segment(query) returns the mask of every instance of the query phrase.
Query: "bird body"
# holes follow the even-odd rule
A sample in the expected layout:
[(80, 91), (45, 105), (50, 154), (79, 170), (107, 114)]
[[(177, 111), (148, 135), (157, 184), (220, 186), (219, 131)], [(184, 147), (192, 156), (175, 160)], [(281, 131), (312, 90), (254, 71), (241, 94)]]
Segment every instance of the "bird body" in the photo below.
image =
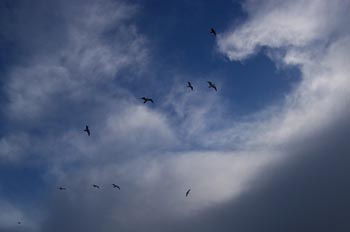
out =
[(66, 188), (62, 187), (58, 187), (59, 190), (66, 190)]
[(85, 131), (88, 135), (89, 137), (90, 135), (90, 131), (88, 126), (87, 124), (84, 130), (84, 133)]
[(189, 193), (190, 193), (191, 189), (188, 189), (186, 193), (186, 197), (188, 197)]
[(120, 186), (116, 185), (117, 184), (112, 184), (113, 188), (118, 188), (120, 190), (121, 189)]
[(193, 92), (193, 87), (191, 83), (192, 82), (186, 82), (188, 83), (187, 87), (191, 89)]
[(99, 188), (101, 187), (95, 184), (91, 185), (95, 188)]
[(149, 98), (143, 97), (140, 99), (144, 100), (144, 104), (148, 102), (150, 102), (154, 103), (153, 99)]
[(209, 81), (208, 80), (209, 88), (213, 88), (216, 92), (217, 91), (217, 87), (216, 86), (213, 82)]

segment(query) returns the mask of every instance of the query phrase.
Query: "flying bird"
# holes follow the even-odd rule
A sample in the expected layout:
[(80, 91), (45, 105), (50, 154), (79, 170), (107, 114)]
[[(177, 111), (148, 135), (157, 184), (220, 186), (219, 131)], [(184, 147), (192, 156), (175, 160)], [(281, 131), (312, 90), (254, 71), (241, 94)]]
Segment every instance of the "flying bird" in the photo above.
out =
[(188, 191), (187, 189), (186, 196), (187, 197), (188, 196), (191, 190), (190, 188)]
[(210, 33), (214, 35), (215, 38), (216, 36), (216, 32), (214, 28), (211, 28)]
[(208, 81), (209, 87), (210, 88), (216, 89), (214, 90), (217, 91), (217, 89), (216, 85), (212, 82)]
[(144, 104), (148, 102), (150, 102), (154, 103), (153, 99), (149, 98), (143, 97), (140, 99), (144, 100)]
[(89, 137), (90, 135), (90, 131), (88, 126), (87, 124), (84, 130), (84, 133), (85, 131), (88, 135)]
[(66, 188), (64, 187), (58, 187), (59, 190), (66, 190)]
[(99, 188), (98, 189), (101, 187), (95, 184), (91, 185), (95, 188)]
[(19, 225), (22, 223), (19, 221), (16, 223)]
[(193, 87), (191, 83), (192, 82), (186, 82), (188, 83), (187, 87), (191, 89), (193, 92)]
[(117, 184), (112, 184), (113, 188), (118, 188), (120, 190), (121, 189), (120, 186), (116, 185)]

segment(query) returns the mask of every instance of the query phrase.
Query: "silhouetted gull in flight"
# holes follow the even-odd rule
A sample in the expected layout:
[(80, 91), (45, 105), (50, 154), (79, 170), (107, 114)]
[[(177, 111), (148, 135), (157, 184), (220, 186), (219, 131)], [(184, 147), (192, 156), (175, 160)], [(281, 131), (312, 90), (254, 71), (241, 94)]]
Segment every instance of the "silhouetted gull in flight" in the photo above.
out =
[(191, 83), (192, 82), (186, 82), (188, 83), (187, 87), (191, 89), (193, 92), (193, 87)]
[(95, 184), (91, 185), (95, 188), (99, 188), (101, 187)]
[(154, 103), (153, 99), (149, 98), (143, 97), (140, 99), (144, 100), (144, 104), (148, 102), (150, 102)]
[(84, 130), (84, 133), (85, 131), (88, 135), (89, 137), (90, 135), (90, 131), (88, 126), (87, 124)]
[(208, 81), (209, 87), (210, 88), (216, 89), (214, 90), (217, 91), (217, 89), (216, 85), (212, 82)]
[(187, 197), (188, 196), (191, 190), (190, 188), (188, 191), (187, 189), (186, 196)]
[(214, 28), (211, 28), (210, 33), (214, 35), (216, 38), (216, 32)]

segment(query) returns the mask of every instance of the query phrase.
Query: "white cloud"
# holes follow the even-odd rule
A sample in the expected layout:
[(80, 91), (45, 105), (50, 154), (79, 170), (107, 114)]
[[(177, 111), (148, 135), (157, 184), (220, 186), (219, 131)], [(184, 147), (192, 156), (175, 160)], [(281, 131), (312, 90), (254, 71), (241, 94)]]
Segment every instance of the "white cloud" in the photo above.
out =
[(319, 40), (326, 41), (340, 30), (346, 25), (342, 20), (346, 19), (347, 11), (349, 7), (349, 2), (341, 0), (330, 1), (314, 0), (308, 1), (300, 0), (292, 1), (269, 0), (265, 1), (248, 1), (244, 4), (249, 17), (246, 22), (231, 31), (219, 36), (218, 42), (219, 50), (233, 60), (238, 60), (243, 59), (257, 52), (261, 47), (265, 46), (271, 48), (282, 48), (287, 49), (291, 47), (304, 47), (316, 42)]
[(69, 22), (64, 29), (60, 27), (55, 34), (68, 34), (58, 43), (62, 46), (59, 51), (43, 55), (39, 52), (32, 56), (26, 65), (14, 66), (6, 79), (5, 89), (10, 103), (1, 110), (10, 117), (34, 119), (62, 106), (57, 104), (61, 98), (75, 98), (86, 99), (92, 97), (88, 95), (94, 93), (95, 86), (116, 78), (121, 70), (129, 68), (136, 72), (141, 71), (148, 59), (148, 52), (146, 46), (147, 40), (138, 33), (136, 27), (127, 21), (134, 17), (137, 8), (119, 1), (106, 1), (100, 2), (89, 1), (83, 6), (69, 7), (70, 3), (66, 2), (63, 18)]
[(271, 119), (263, 122), (265, 128), (257, 134), (254, 138), (264, 144), (272, 143), (277, 144), (282, 144), (299, 136), (309, 135), (314, 130), (322, 128), (335, 119), (335, 115), (343, 115), (346, 107), (349, 103), (348, 85), (349, 81), (349, 69), (345, 63), (350, 57), (345, 51), (349, 46), (349, 30), (346, 25), (349, 20), (346, 12), (350, 9), (350, 1), (286, 1), (273, 0), (260, 2), (247, 1), (245, 8), (248, 12), (249, 17), (247, 21), (234, 30), (220, 35), (218, 42), (219, 50), (233, 60), (242, 60), (257, 53), (262, 45), (273, 51), (271, 58), (278, 64), (289, 65), (300, 67), (302, 82), (290, 93), (286, 95), (286, 99), (284, 103)]
[[(14, 67), (5, 87), (10, 101), (5, 114), (15, 119), (39, 119), (45, 122), (39, 126), (54, 125), (45, 136), (32, 133), (34, 140), (25, 135), (4, 137), (0, 141), (0, 156), (8, 158), (10, 153), (18, 157), (27, 149), (36, 150), (52, 168), (50, 172), (53, 181), (67, 186), (69, 191), (52, 193), (53, 207), (48, 210), (48, 229), (56, 227), (59, 220), (71, 220), (69, 212), (84, 212), (76, 223), (85, 222), (88, 226), (92, 217), (100, 225), (113, 225), (108, 229), (122, 228), (125, 232), (134, 226), (176, 219), (195, 214), (211, 206), (225, 202), (249, 190), (255, 178), (260, 178), (265, 169), (283, 160), (289, 153), (286, 148), (304, 146), (312, 135), (320, 133), (340, 117), (347, 113), (349, 102), (349, 69), (347, 64), (350, 45), (348, 31), (343, 28), (349, 3), (345, 1), (247, 1), (245, 8), (248, 12), (248, 20), (238, 28), (218, 36), (219, 50), (233, 60), (242, 60), (254, 55), (262, 45), (273, 50), (271, 57), (277, 64), (292, 65), (300, 68), (302, 79), (298, 86), (289, 93), (281, 105), (272, 106), (239, 122), (227, 117), (220, 96), (196, 90), (196, 95), (187, 93), (177, 85), (165, 97), (165, 103), (155, 110), (147, 105), (137, 105), (131, 100), (132, 94), (120, 87), (110, 92), (98, 86), (111, 84), (121, 69), (130, 68), (135, 73), (139, 69), (134, 67), (146, 63), (148, 52), (145, 47), (146, 40), (129, 21), (138, 9), (120, 2), (90, 3), (82, 9), (76, 9), (66, 15), (72, 22), (68, 29), (68, 41), (60, 53), (37, 57), (28, 67)], [(63, 116), (58, 114), (59, 124), (46, 118), (48, 112), (73, 111), (76, 107), (85, 113), (89, 107), (89, 115), (75, 115), (72, 123)], [(92, 136), (87, 137), (79, 126), (67, 127), (77, 122), (90, 124)], [(99, 183), (102, 187), (101, 192), (89, 191), (92, 183)], [(101, 34), (117, 30), (108, 43)], [(123, 191), (114, 192), (110, 185), (115, 182), (121, 185)], [(190, 198), (185, 198), (184, 193), (189, 188), (193, 189)], [(91, 102), (80, 109), (77, 103)], [(171, 109), (174, 114), (164, 113), (163, 108)], [(61, 207), (67, 207), (67, 215), (60, 212)], [(124, 94), (123, 100), (114, 97)]]

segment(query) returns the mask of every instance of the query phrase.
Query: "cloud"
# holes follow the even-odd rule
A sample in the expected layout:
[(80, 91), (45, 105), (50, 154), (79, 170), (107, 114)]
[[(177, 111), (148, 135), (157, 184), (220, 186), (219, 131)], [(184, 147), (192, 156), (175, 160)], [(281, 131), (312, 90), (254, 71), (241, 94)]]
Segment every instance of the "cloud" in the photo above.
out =
[(0, 139), (0, 154), (1, 160), (10, 160), (14, 161), (21, 157), (22, 154), (26, 152), (24, 151), (29, 148), (28, 138), (26, 134), (17, 134), (15, 135), (10, 135), (6, 137)]
[[(32, 214), (31, 215), (27, 212), (19, 207), (16, 206), (12, 204), (7, 201), (0, 201), (0, 231), (7, 231), (12, 232), (21, 231), (24, 229), (27, 231), (36, 231), (40, 228), (37, 227), (37, 223), (33, 220), (36, 215), (36, 210), (32, 210)], [(19, 221), (22, 224), (18, 224)]]
[[(288, 229), (323, 228), (325, 216), (322, 212), (329, 209), (340, 217), (344, 212), (341, 202), (347, 203), (345, 194), (337, 199), (325, 181), (328, 177), (333, 189), (349, 193), (349, 188), (342, 188), (349, 176), (343, 164), (347, 163), (349, 118), (348, 67), (350, 40), (346, 22), (350, 18), (345, 14), (350, 5), (347, 1), (248, 1), (243, 5), (249, 17), (241, 26), (218, 36), (218, 49), (232, 60), (243, 60), (257, 54), (260, 48), (265, 47), (268, 55), (279, 67), (292, 66), (301, 69), (301, 81), (290, 93), (286, 93), (284, 101), (240, 120), (228, 116), (221, 96), (196, 89), (196, 95), (187, 92), (177, 84), (161, 97), (166, 101), (152, 105), (140, 105), (131, 91), (120, 84), (118, 78), (125, 72), (133, 77), (143, 69), (151, 69), (147, 38), (139, 33), (133, 21), (141, 7), (119, 1), (89, 1), (80, 8), (82, 1), (57, 3), (58, 13), (52, 20), (58, 24), (57, 30), (49, 31), (50, 43), (42, 48), (37, 44), (38, 52), (28, 52), (30, 61), (13, 65), (7, 73), (3, 88), (8, 101), (2, 112), (15, 129), (0, 139), (0, 160), (28, 166), (27, 157), (35, 157), (48, 169), (43, 174), (48, 192), (42, 221), (36, 221), (35, 225), (38, 231), (138, 231), (142, 230), (163, 231), (230, 231), (234, 228), (243, 231)], [(23, 22), (10, 31), (14, 41), (22, 47), (31, 47), (38, 42), (20, 40), (15, 31), (21, 31), (27, 23)], [(88, 138), (82, 131), (85, 124), (89, 124), (92, 134)], [(43, 12), (51, 4), (43, 2), (39, 16), (48, 17)], [(53, 186), (64, 185), (68, 191), (57, 191)], [(328, 218), (331, 222), (344, 223), (343, 218)], [(121, 185), (121, 191), (112, 190), (111, 183)], [(315, 195), (314, 189), (318, 189), (319, 197), (313, 201), (310, 197)], [(183, 196), (188, 188), (192, 189), (189, 199)], [(98, 190), (92, 189), (91, 185), (97, 183), (102, 187)], [(36, 34), (43, 34), (43, 30), (34, 29)], [(0, 228), (8, 225), (1, 221)], [(318, 205), (314, 210), (311, 201)], [(311, 224), (316, 219), (320, 224)], [(338, 179), (342, 184), (335, 184)]]
[(248, 189), (237, 197), (214, 206), (186, 218), (169, 222), (175, 227), (167, 227), (166, 223), (157, 225), (152, 228), (156, 231), (211, 231), (216, 230), (225, 232), (234, 230), (241, 231), (275, 231), (279, 230), (288, 231), (335, 231), (344, 232), (350, 229), (350, 225), (347, 219), (347, 211), (350, 203), (348, 197), (350, 190), (348, 183), (350, 174), (347, 165), (350, 160), (349, 156), (350, 148), (348, 141), (350, 124), (347, 116), (343, 115), (327, 129), (303, 142), (285, 147), (285, 151), (289, 154), (287, 159), (277, 165), (272, 165), (260, 172), (254, 179)]
[[(61, 99), (80, 100), (89, 98), (89, 94), (93, 94), (98, 83), (103, 83), (109, 80), (116, 78), (123, 69), (131, 68), (135, 72), (139, 71), (146, 62), (148, 55), (145, 38), (138, 33), (134, 25), (127, 21), (134, 16), (137, 9), (120, 1), (119, 2), (109, 1), (99, 2), (89, 1), (85, 3), (83, 7), (79, 6), (80, 1), (71, 2), (65, 1), (60, 4), (59, 18), (64, 26), (50, 32), (48, 40), (57, 42), (51, 45), (52, 49), (44, 49), (37, 45), (38, 52), (31, 53), (24, 64), (17, 64), (10, 70), (4, 87), (9, 103), (2, 111), (10, 117), (34, 119), (62, 106), (57, 104)], [(46, 8), (50, 8), (51, 3), (43, 3), (37, 15), (46, 16), (44, 12)], [(25, 26), (32, 26), (30, 20), (13, 25), (20, 29)], [(30, 41), (20, 41), (23, 46), (31, 46)], [(11, 39), (16, 39), (17, 34), (13, 33)], [(26, 12), (31, 10), (31, 7), (27, 6)], [(63, 34), (63, 38), (55, 39)], [(37, 33), (44, 34), (44, 30)], [(19, 37), (28, 36), (20, 34)], [(43, 50), (48, 53), (43, 54)]]
[(253, 1), (246, 1), (243, 5), (249, 17), (247, 21), (238, 27), (219, 36), (218, 46), (220, 51), (226, 54), (230, 59), (235, 60), (243, 59), (255, 53), (263, 47), (274, 48), (287, 48), (295, 47), (302, 48), (318, 41), (318, 40), (325, 41), (344, 29), (346, 25), (345, 21), (349, 2), (341, 0), (331, 2), (315, 0), (306, 2), (302, 0), (292, 1), (269, 0), (265, 1)]

